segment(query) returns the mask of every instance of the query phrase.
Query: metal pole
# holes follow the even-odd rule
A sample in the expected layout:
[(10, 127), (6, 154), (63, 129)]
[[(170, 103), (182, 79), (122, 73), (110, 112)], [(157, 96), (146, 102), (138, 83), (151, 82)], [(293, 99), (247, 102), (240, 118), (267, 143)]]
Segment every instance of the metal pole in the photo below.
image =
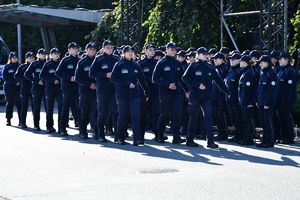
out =
[(223, 0), (221, 0), (221, 4), (220, 7), (221, 5), (220, 10), (221, 10), (220, 19), (221, 24), (220, 27), (221, 34), (220, 39), (221, 39), (220, 44), (220, 48), (224, 47), (223, 46), (223, 24), (222, 20), (223, 16)]
[(223, 16), (222, 15), (221, 19), (229, 35), (231, 39), (233, 44), (234, 44), (235, 49), (239, 51), (239, 49), (232, 34), (231, 33), (231, 32)]
[(287, 47), (288, 33), (287, 34), (288, 28), (288, 1), (286, 0), (284, 0), (284, 35), (283, 33), (284, 37), (283, 35), (284, 47), (284, 51), (287, 51)]
[[(21, 25), (19, 24), (17, 24), (17, 28), (18, 42), (18, 52), (19, 62), (22, 63), (22, 44), (21, 29)], [(20, 0), (17, 0), (17, 4), (20, 4)]]
[(272, 1), (270, 0), (268, 2), (268, 53), (269, 53), (273, 50), (271, 42), (271, 32), (273, 28), (271, 19), (272, 15)]

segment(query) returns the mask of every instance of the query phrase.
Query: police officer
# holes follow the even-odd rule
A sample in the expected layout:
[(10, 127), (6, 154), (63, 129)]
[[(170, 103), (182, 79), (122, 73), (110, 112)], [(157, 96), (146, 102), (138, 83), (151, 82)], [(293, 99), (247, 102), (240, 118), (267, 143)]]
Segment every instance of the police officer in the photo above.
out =
[(228, 68), (229, 70), (230, 68), (231, 61), (230, 63), (229, 58), (230, 49), (227, 47), (222, 47), (220, 50), (221, 54), (222, 52), (225, 58), (225, 63)]
[(154, 59), (158, 60), (158, 61), (162, 59), (165, 55), (163, 51), (162, 50), (158, 50), (158, 48), (155, 52), (154, 57)]
[(180, 130), (181, 112), (182, 97), (181, 96), (182, 92), (181, 87), (183, 86), (187, 94), (188, 90), (187, 86), (182, 82), (181, 78), (183, 74), (183, 69), (181, 63), (175, 58), (176, 54), (177, 45), (173, 42), (169, 42), (166, 46), (166, 56), (161, 60), (157, 64), (154, 70), (152, 80), (159, 85), (159, 96), (161, 105), (161, 112), (158, 123), (158, 142), (163, 143), (165, 139), (163, 133), (165, 131), (166, 125), (169, 115), (170, 111), (172, 107), (172, 121), (173, 139), (172, 143), (179, 144), (185, 142), (186, 140), (181, 138), (179, 135)]
[(111, 75), (112, 70), (115, 64), (115, 63), (119, 61), (119, 57), (112, 54), (113, 52), (114, 46), (113, 42), (109, 40), (105, 40), (102, 44), (102, 49), (103, 53), (95, 58), (92, 64), (89, 72), (89, 76), (96, 79), (97, 87), (96, 91), (97, 95), (97, 103), (98, 115), (97, 119), (98, 133), (95, 133), (95, 138), (101, 142), (107, 142), (107, 139), (105, 138), (104, 127), (110, 111), (112, 118), (115, 136), (115, 142), (117, 142), (117, 122), (118, 118), (117, 105), (115, 95), (115, 85), (110, 81)]
[(198, 56), (198, 61), (190, 65), (184, 74), (182, 78), (185, 83), (189, 86), (190, 91), (188, 107), (188, 110), (190, 118), (189, 124), (189, 128), (187, 136), (187, 146), (196, 147), (199, 145), (194, 142), (195, 128), (199, 111), (201, 106), (203, 112), (204, 118), (205, 127), (207, 135), (207, 147), (212, 148), (218, 148), (218, 145), (214, 143), (213, 125), (212, 116), (211, 96), (212, 80), (216, 83), (224, 93), (230, 95), (230, 93), (225, 85), (223, 81), (214, 68), (214, 67), (207, 62), (207, 48), (201, 47), (197, 50)]
[(27, 128), (26, 122), (28, 107), (29, 99), (30, 101), (32, 110), (32, 114), (34, 113), (33, 108), (34, 110), (34, 105), (33, 103), (31, 90), (32, 84), (32, 82), (25, 78), (24, 75), (25, 72), (29, 66), (34, 60), (35, 58), (35, 54), (32, 52), (27, 52), (25, 55), (25, 63), (21, 64), (18, 68), (14, 76), (15, 78), (21, 82), (20, 91), (21, 103), (22, 107), (21, 112), (21, 127), (24, 128), (22, 129)]
[[(182, 105), (181, 116), (181, 120), (182, 130), (180, 131), (180, 135), (186, 135), (187, 133), (189, 119), (188, 110), (188, 99), (184, 94), (184, 90), (182, 93)], [(178, 59), (181, 63), (184, 72), (188, 67), (189, 63), (187, 61), (187, 55), (185, 51), (184, 50), (180, 50), (176, 55), (177, 55), (177, 61)], [(191, 52), (189, 53), (190, 57), (188, 58), (191, 58), (192, 53), (193, 55), (193, 56), (192, 60), (188, 60), (194, 62), (195, 62), (195, 58), (196, 56), (194, 52)]]
[[(40, 117), (40, 113), (41, 103), (45, 95), (44, 96), (45, 87), (44, 83), (39, 77), (40, 72), (43, 66), (46, 61), (46, 55), (47, 53), (45, 49), (41, 48), (42, 49), (39, 49), (37, 53), (37, 57), (38, 59), (31, 63), (26, 71), (25, 70), (24, 77), (26, 78), (32, 82), (32, 87), (31, 89), (33, 98), (34, 106), (34, 129), (35, 131), (39, 131), (41, 130), (39, 125)], [(47, 108), (45, 105), (45, 109), (47, 113)], [(44, 98), (44, 100), (44, 106), (46, 103)]]
[(51, 133), (56, 132), (56, 129), (53, 127), (54, 123), (53, 117), (54, 105), (55, 99), (57, 103), (58, 115), (58, 128), (59, 130), (60, 115), (62, 108), (62, 93), (60, 89), (60, 80), (55, 74), (55, 72), (59, 64), (60, 52), (58, 48), (52, 48), (50, 51), (50, 60), (45, 63), (40, 73), (39, 77), (45, 82), (46, 104), (47, 104), (46, 121), (47, 133)]
[[(94, 78), (90, 78), (89, 75), (90, 67), (94, 60), (96, 53), (96, 45), (93, 43), (88, 43), (85, 48), (85, 50), (87, 55), (78, 62), (75, 73), (75, 80), (79, 85), (79, 106), (81, 110), (81, 122), (79, 126), (80, 129), (79, 136), (82, 139), (88, 139), (87, 128), (88, 123), (90, 118), (92, 128), (96, 133), (98, 132), (97, 127), (97, 112), (96, 89), (96, 82)], [(91, 112), (91, 118), (89, 117)]]
[(240, 54), (233, 54), (233, 55), (229, 57), (230, 63), (230, 69), (229, 69), (227, 77), (225, 79), (225, 83), (230, 92), (230, 96), (225, 96), (225, 98), (227, 105), (231, 122), (234, 125), (235, 129), (234, 137), (227, 140), (230, 142), (237, 142), (243, 139), (244, 129), (244, 125), (241, 107), (240, 107), (238, 99), (238, 88), (241, 71), (239, 64), (241, 56)]
[(196, 53), (192, 51), (187, 54), (186, 55), (187, 59), (189, 64), (196, 62)]
[(244, 135), (243, 139), (239, 143), (239, 144), (244, 145), (253, 145), (254, 143), (253, 138), (255, 131), (254, 116), (254, 100), (256, 92), (256, 88), (255, 71), (251, 65), (250, 60), (251, 62), (251, 60), (250, 56), (242, 56), (240, 62), (240, 66), (242, 70), (242, 73), (240, 78), (239, 81), (238, 93), (239, 103), (241, 107), (243, 115), (243, 118), (245, 126)]
[(258, 87), (256, 94), (256, 105), (259, 109), (259, 115), (263, 130), (263, 136), (262, 143), (256, 145), (257, 147), (261, 147), (265, 148), (274, 147), (273, 133), (274, 129), (273, 118), (273, 109), (275, 104), (276, 90), (276, 74), (271, 65), (271, 60), (269, 56), (263, 56), (256, 62), (260, 65), (262, 72), (259, 82)]
[[(228, 135), (227, 122), (225, 115), (226, 109), (225, 95), (219, 87), (214, 81), (212, 84), (212, 95), (211, 97), (214, 117), (216, 121), (218, 130), (218, 135), (215, 139), (219, 141), (228, 139)], [(228, 73), (228, 69), (224, 62), (225, 57), (224, 56), (221, 52), (217, 52), (212, 58), (214, 63), (215, 69), (223, 80), (227, 77)]]
[(287, 52), (282, 52), (279, 57), (279, 63), (281, 68), (277, 75), (277, 82), (276, 103), (279, 110), (279, 117), (281, 125), (281, 129), (280, 141), (276, 141), (284, 144), (294, 144), (294, 124), (293, 119), (291, 114), (293, 110), (293, 106), (296, 101), (296, 76), (294, 68), (290, 65), (291, 59), (291, 55)]
[[(209, 48), (208, 55), (208, 60), (212, 62), (213, 63), (214, 62), (213, 59), (214, 55), (219, 52), (218, 51), (216, 48), (211, 48), (210, 50)], [(225, 60), (225, 55), (224, 58)]]
[(150, 95), (148, 101), (147, 101), (142, 89), (140, 89), (140, 122), (141, 136), (141, 140), (144, 140), (145, 131), (146, 131), (147, 118), (148, 114), (150, 115), (150, 119), (154, 134), (155, 134), (155, 140), (159, 139), (158, 138), (158, 131), (157, 126), (159, 115), (160, 115), (159, 100), (158, 85), (152, 81), (152, 75), (157, 62), (158, 61), (153, 58), (155, 53), (155, 45), (152, 43), (150, 43), (145, 46), (145, 58), (138, 62), (140, 65), (145, 77), (150, 91)]
[(271, 59), (271, 63), (272, 67), (277, 75), (277, 73), (278, 73), (281, 68), (278, 61), (279, 60), (280, 52), (276, 50), (273, 50), (269, 55), (269, 56)]
[(6, 103), (6, 116), (7, 122), (6, 120), (6, 125), (9, 126), (11, 125), (11, 119), (13, 116), (13, 106), (16, 105), (18, 113), (19, 122), (19, 126), (21, 126), (21, 112), (20, 91), (20, 81), (14, 78), (14, 74), (15, 74), (20, 64), (19, 63), (17, 52), (11, 52), (9, 55), (8, 63), (4, 66), (3, 73), (3, 77), (4, 83), (3, 88), (4, 86), (4, 91)]
[(66, 129), (68, 121), (69, 115), (69, 110), (72, 99), (76, 101), (76, 103), (75, 104), (78, 112), (74, 112), (73, 114), (74, 118), (79, 118), (79, 113), (78, 100), (79, 102), (78, 93), (78, 85), (75, 81), (75, 71), (77, 64), (79, 60), (77, 53), (78, 53), (78, 49), (79, 47), (77, 43), (73, 42), (72, 42), (68, 45), (68, 49), (69, 55), (63, 58), (59, 64), (57, 69), (55, 73), (55, 75), (61, 79), (61, 88), (63, 95), (63, 105), (61, 115), (60, 130), (60, 134), (63, 136), (67, 136), (68, 134)]
[(133, 48), (130, 46), (125, 46), (122, 52), (124, 56), (121, 60), (116, 63), (111, 74), (111, 82), (115, 83), (116, 91), (115, 95), (118, 107), (118, 111), (119, 115), (117, 128), (118, 134), (118, 142), (121, 146), (126, 144), (124, 140), (127, 130), (127, 123), (129, 112), (131, 116), (131, 122), (133, 134), (133, 145), (136, 146), (144, 143), (144, 141), (140, 140), (140, 128), (139, 115), (140, 111), (139, 104), (139, 88), (137, 84), (139, 82), (144, 91), (147, 101), (149, 97), (149, 89), (147, 84), (143, 73), (138, 63), (133, 61)]

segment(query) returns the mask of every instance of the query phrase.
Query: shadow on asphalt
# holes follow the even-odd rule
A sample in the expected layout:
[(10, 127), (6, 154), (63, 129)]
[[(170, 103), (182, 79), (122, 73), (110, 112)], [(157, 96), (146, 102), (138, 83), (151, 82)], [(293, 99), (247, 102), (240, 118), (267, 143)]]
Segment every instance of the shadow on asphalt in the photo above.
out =
[[(63, 137), (58, 133), (47, 134), (46, 130), (36, 131), (32, 128), (25, 129), (26, 130), (35, 134), (44, 135), (48, 137), (53, 137), (60, 138), (63, 140), (68, 140), (72, 142), (76, 142), (97, 145), (101, 148), (120, 149), (118, 150), (140, 153), (141, 155), (154, 157), (168, 159), (179, 160), (191, 162), (200, 162), (212, 165), (223, 165), (220, 163), (213, 162), (207, 157), (212, 157), (226, 159), (248, 161), (253, 163), (262, 164), (284, 166), (291, 166), (300, 168), (300, 164), (287, 157), (290, 156), (300, 156), (300, 145), (298, 141), (291, 145), (277, 145), (273, 148), (267, 149), (260, 149), (254, 146), (242, 146), (227, 142), (228, 141), (218, 142), (220, 147), (219, 149), (210, 149), (206, 148), (206, 142), (202, 140), (194, 140), (199, 143), (199, 147), (189, 147), (184, 144), (173, 144), (168, 141), (164, 143), (158, 143), (153, 140), (145, 139), (145, 145), (141, 146), (132, 146), (132, 137), (128, 137), (126, 141), (127, 145), (120, 145), (113, 142), (113, 136), (106, 136), (108, 143), (101, 143), (91, 138), (91, 134), (89, 134), (89, 139), (83, 139), (79, 138), (78, 134), (74, 134), (64, 137)], [(259, 151), (269, 151), (281, 155), (281, 160), (277, 160), (260, 156)], [(223, 145), (229, 145), (256, 150), (257, 155), (252, 154), (248, 154), (243, 151), (234, 150), (234, 148), (230, 149), (224, 148)], [(20, 128), (21, 127), (13, 126), (12, 127)], [(205, 147), (201, 145), (205, 143)]]
[[(98, 141), (91, 138), (83, 140), (77, 134), (61, 138), (64, 140), (68, 140), (76, 142), (92, 144), (98, 145), (102, 148), (110, 148), (139, 153), (142, 155), (147, 156), (169, 159), (186, 161), (191, 162), (200, 162), (212, 165), (223, 165), (220, 163), (212, 162), (209, 156), (219, 158), (235, 160), (248, 161), (253, 163), (262, 164), (284, 166), (291, 166), (295, 167), (300, 168), (300, 164), (287, 157), (290, 156), (300, 156), (300, 145), (297, 141), (294, 145), (276, 145), (275, 148), (265, 149), (260, 149), (254, 146), (239, 146), (239, 147), (252, 149), (253, 150), (257, 150), (257, 155), (250, 154), (240, 151), (224, 148), (222, 144), (231, 145), (233, 144), (228, 142), (219, 142), (220, 149), (209, 149), (201, 145), (205, 143), (206, 146), (206, 141), (199, 142), (199, 140), (195, 140), (200, 143), (199, 147), (189, 147), (184, 144), (173, 144), (169, 142), (166, 142), (162, 144), (155, 142), (154, 139), (150, 140), (145, 140), (145, 145), (141, 146), (132, 146), (132, 137), (128, 137), (126, 141), (128, 143), (125, 145), (120, 145), (113, 142), (113, 136), (106, 136), (109, 142), (105, 143), (99, 143)], [(267, 151), (275, 153), (282, 155), (281, 160), (277, 160), (265, 157), (259, 156), (259, 151)], [(51, 134), (52, 137), (62, 137), (57, 133), (53, 133), (55, 134)]]

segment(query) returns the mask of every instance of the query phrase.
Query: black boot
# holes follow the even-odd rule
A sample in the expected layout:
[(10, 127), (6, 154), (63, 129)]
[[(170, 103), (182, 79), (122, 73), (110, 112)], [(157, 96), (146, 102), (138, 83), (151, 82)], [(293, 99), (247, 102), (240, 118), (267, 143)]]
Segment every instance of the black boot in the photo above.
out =
[(207, 145), (207, 147), (214, 149), (218, 148), (218, 145), (213, 142), (215, 141), (211, 140), (208, 140)]
[(7, 119), (6, 124), (6, 126), (11, 126), (11, 120), (9, 119)]

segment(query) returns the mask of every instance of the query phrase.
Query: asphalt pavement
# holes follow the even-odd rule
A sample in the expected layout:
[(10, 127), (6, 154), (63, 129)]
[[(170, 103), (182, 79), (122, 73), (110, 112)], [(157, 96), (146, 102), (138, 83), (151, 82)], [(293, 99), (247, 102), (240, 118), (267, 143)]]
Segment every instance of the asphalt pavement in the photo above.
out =
[(33, 131), (32, 114), (28, 113), (28, 129), (24, 130), (17, 126), (18, 122), (15, 112), (12, 126), (5, 126), (5, 120), (4, 106), (0, 105), (0, 200), (26, 199), (31, 200), (57, 200), (66, 199), (79, 200), (86, 199), (90, 200), (97, 199), (193, 199), (269, 199), (299, 199), (300, 193), (300, 143), (298, 139), (294, 145), (277, 145), (273, 148), (267, 149), (260, 149), (254, 146), (241, 146), (227, 142), (217, 142), (221, 148), (216, 150), (206, 149), (206, 142), (202, 140), (195, 140), (201, 145), (196, 148), (171, 143), (172, 139), (170, 134), (167, 143), (161, 144), (154, 142), (152, 133), (146, 133), (146, 144), (142, 146), (132, 146), (132, 138), (128, 137), (127, 144), (123, 146), (113, 143), (113, 137), (107, 136), (108, 143), (100, 143), (92, 139), (90, 134), (88, 140), (83, 140), (78, 137), (78, 130), (74, 126), (74, 122), (70, 121), (69, 136), (63, 138), (57, 133), (47, 134), (45, 130), (45, 113), (41, 112), (41, 132)]

